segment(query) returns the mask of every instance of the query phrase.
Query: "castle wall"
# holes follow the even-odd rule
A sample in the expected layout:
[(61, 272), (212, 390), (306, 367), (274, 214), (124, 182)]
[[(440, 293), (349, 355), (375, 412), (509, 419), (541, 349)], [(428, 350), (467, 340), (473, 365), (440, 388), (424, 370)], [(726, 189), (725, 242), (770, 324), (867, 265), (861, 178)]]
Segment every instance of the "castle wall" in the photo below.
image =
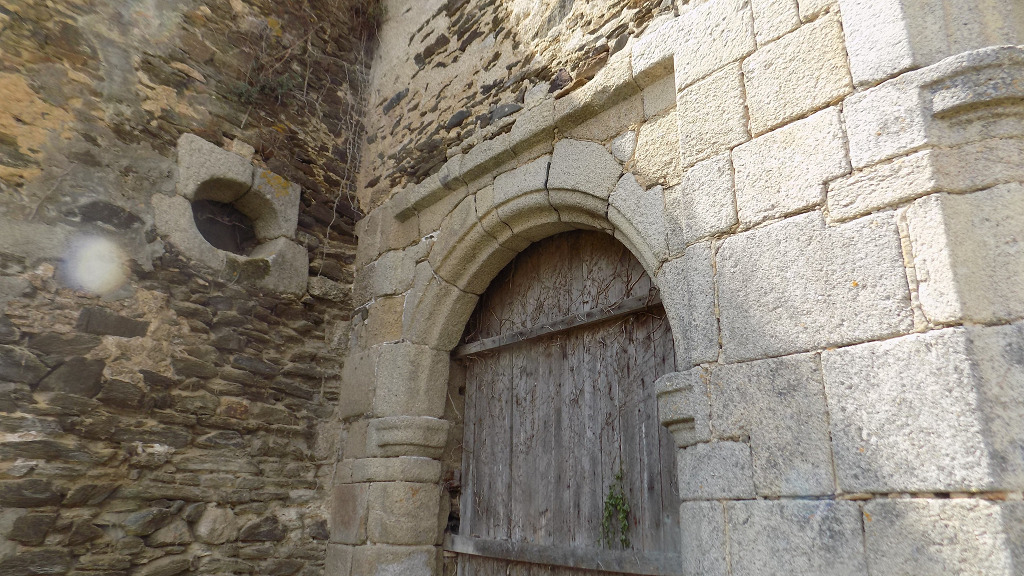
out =
[[(573, 228), (604, 230), (622, 241), (643, 263), (660, 288), (676, 342), (679, 371), (660, 381), (659, 404), (663, 423), (689, 423), (676, 431), (683, 531), (681, 574), (1016, 574), (1021, 564), (1024, 429), (1020, 423), (1024, 295), (1020, 265), (1022, 143), (1018, 86), (1024, 56), (1019, 47), (985, 48), (1024, 41), (1024, 23), (1016, 7), (996, 3), (823, 1), (775, 2), (713, 0), (683, 5), (614, 52), (592, 80), (569, 91), (528, 89), (508, 128), (471, 136), (420, 181), (384, 178), (378, 163), (397, 170), (398, 156), (364, 157), (365, 201), (374, 208), (359, 224), (352, 346), (342, 393), (363, 402), (350, 405), (351, 429), (336, 476), (331, 550), (340, 574), (450, 574), (452, 559), (440, 553), (447, 519), (456, 507), (461, 429), (458, 369), (448, 359), (481, 292), (514, 255), (539, 238)], [(376, 77), (377, 86), (414, 86), (422, 70), (393, 65)], [(400, 129), (420, 113), (408, 108), (394, 124)], [(421, 133), (405, 140), (412, 149), (430, 139)], [(391, 32), (408, 39), (411, 30), (399, 21)], [(396, 96), (386, 114), (406, 101)]]
[[(0, 1), (0, 574), (323, 574), (328, 531), (325, 499), (341, 429), (332, 419), (345, 346), (355, 245), (351, 226), (361, 216), (353, 199), (362, 101), (373, 38), (373, 4), (336, 2), (186, 1), (82, 0), (47, 2)], [(287, 295), (264, 286), (251, 275), (204, 269), (156, 228), (158, 200), (179, 198), (178, 138), (188, 131), (239, 166), (302, 186), (295, 243), (301, 256)]]

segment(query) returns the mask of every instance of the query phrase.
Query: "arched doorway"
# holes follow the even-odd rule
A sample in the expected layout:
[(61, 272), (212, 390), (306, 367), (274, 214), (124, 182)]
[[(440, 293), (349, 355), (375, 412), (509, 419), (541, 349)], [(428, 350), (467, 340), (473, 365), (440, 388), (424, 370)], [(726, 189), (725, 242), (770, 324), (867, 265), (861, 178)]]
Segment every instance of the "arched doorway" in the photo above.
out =
[(594, 573), (677, 574), (679, 569), (679, 502), (673, 437), (659, 423), (654, 384), (657, 378), (676, 369), (672, 335), (654, 284), (634, 256), (612, 236), (598, 232), (573, 231), (553, 236), (529, 246), (496, 277), (478, 304), (452, 357), (465, 365), (466, 392), (459, 529), (447, 539), (447, 549), (458, 554), (459, 574), (483, 576), (536, 573), (565, 575)]

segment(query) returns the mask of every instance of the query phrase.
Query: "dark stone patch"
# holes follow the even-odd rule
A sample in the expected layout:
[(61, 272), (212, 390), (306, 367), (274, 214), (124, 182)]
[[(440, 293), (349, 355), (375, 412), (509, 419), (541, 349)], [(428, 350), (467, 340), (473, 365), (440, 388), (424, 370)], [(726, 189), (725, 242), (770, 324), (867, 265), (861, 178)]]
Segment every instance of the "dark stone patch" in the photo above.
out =
[(240, 532), (239, 540), (244, 541), (279, 541), (284, 540), (286, 533), (285, 529), (280, 522), (275, 516), (265, 516), (244, 526)]
[(305, 387), (298, 383), (286, 378), (277, 378), (272, 381), (270, 388), (287, 394), (307, 400), (312, 400), (315, 396), (315, 390)]
[(259, 359), (244, 355), (237, 355), (232, 358), (231, 365), (236, 368), (260, 375), (265, 376), (275, 376), (280, 373), (280, 369), (274, 365)]
[(571, 83), (573, 79), (570, 73), (565, 68), (561, 68), (556, 73), (554, 77), (552, 78), (549, 89), (549, 93), (557, 92)]
[[(61, 434), (63, 431), (57, 421), (46, 419), (40, 419), (33, 417), (6, 415), (8, 414), (0, 414), (0, 432), (14, 433), (25, 432), (38, 432), (50, 435)], [(9, 412), (13, 412), (17, 410), (10, 410)]]
[(213, 321), (213, 317), (212, 312), (208, 307), (188, 302), (173, 302), (170, 307), (180, 316), (194, 319), (207, 324)]
[(311, 524), (308, 529), (308, 534), (312, 539), (324, 541), (329, 539), (329, 529), (327, 521), (323, 519), (319, 519)]
[(214, 331), (214, 335), (210, 342), (211, 345), (221, 350), (225, 350), (235, 352), (239, 352), (245, 350), (247, 343), (246, 338), (229, 330)]
[(16, 519), (13, 523), (12, 528), (7, 538), (28, 546), (38, 546), (44, 542), (46, 535), (53, 526), (57, 518), (57, 514), (51, 513), (30, 513)]
[(0, 345), (0, 380), (31, 384), (36, 384), (49, 372), (48, 368), (34, 355), (23, 349), (7, 345)]
[(20, 406), (37, 404), (29, 387), (23, 384), (19, 384), (4, 382), (0, 382), (0, 411), (5, 412), (17, 412)]
[(409, 93), (409, 88), (406, 88), (401, 91), (397, 93), (393, 96), (384, 104), (383, 109), (383, 113), (386, 114), (396, 107)]
[(145, 223), (142, 218), (131, 212), (111, 203), (96, 200), (78, 207), (76, 211), (82, 222), (105, 224), (117, 230), (127, 230)]
[(118, 484), (105, 483), (103, 484), (84, 484), (74, 487), (64, 500), (63, 507), (96, 506), (100, 504), (108, 498), (119, 486)]
[(66, 574), (71, 566), (70, 552), (64, 549), (48, 548), (47, 549), (27, 550), (0, 560), (0, 576), (50, 576)]
[(94, 525), (90, 519), (81, 519), (75, 521), (68, 537), (67, 545), (71, 546), (75, 546), (96, 540), (105, 535), (102, 529)]
[(183, 377), (210, 378), (216, 377), (218, 373), (217, 367), (207, 362), (187, 357), (172, 359), (171, 364), (175, 374)]
[(514, 103), (508, 103), (496, 107), (491, 113), (491, 122), (495, 122), (517, 112), (523, 108), (520, 104)]
[(118, 315), (104, 308), (96, 307), (85, 307), (80, 314), (75, 329), (91, 334), (116, 336), (129, 338), (146, 336), (150, 322), (131, 319)]
[(192, 203), (193, 219), (200, 233), (210, 244), (219, 249), (242, 255), (248, 254), (257, 244), (254, 226), (251, 219), (232, 205), (208, 200), (197, 200)]
[(92, 398), (98, 394), (102, 387), (102, 376), (105, 365), (104, 360), (93, 360), (80, 357), (75, 357), (60, 365), (42, 380), (36, 391), (45, 392), (59, 392)]
[(99, 402), (115, 407), (129, 409), (137, 409), (143, 406), (146, 391), (132, 383), (115, 379), (111, 379), (104, 384), (99, 394), (96, 398)]
[(172, 378), (166, 376), (152, 371), (143, 369), (138, 372), (142, 375), (145, 383), (150, 386), (163, 389), (167, 389), (176, 385), (177, 381)]
[(0, 165), (7, 166), (13, 168), (25, 168), (38, 164), (33, 158), (23, 153), (18, 145), (15, 137), (4, 133), (0, 133)]
[(163, 508), (151, 508), (131, 514), (122, 521), (121, 525), (127, 535), (134, 536), (145, 536), (151, 534), (168, 523), (173, 515), (169, 509)]
[(61, 356), (65, 357), (85, 355), (99, 345), (102, 341), (100, 337), (92, 334), (73, 334), (42, 333), (29, 336), (28, 347), (49, 356)]
[(19, 329), (13, 325), (9, 319), (4, 315), (0, 315), (0, 344), (11, 344), (15, 343), (20, 339), (21, 333)]
[(56, 491), (52, 483), (46, 480), (30, 478), (17, 481), (0, 482), (0, 506), (22, 508), (27, 508), (58, 505), (62, 499), (61, 494)]
[(93, 463), (98, 461), (91, 453), (84, 449), (66, 445), (54, 440), (36, 440), (12, 441), (0, 443), (0, 459), (12, 460), (19, 458)]

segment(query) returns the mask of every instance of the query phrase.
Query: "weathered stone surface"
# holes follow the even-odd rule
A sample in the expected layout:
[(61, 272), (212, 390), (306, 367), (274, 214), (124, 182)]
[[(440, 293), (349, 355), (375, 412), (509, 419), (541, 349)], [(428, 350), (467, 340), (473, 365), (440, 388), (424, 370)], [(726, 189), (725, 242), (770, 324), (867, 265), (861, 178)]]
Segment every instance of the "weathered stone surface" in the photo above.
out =
[(433, 350), (426, 346), (408, 343), (384, 344), (380, 349), (376, 378), (376, 392), (373, 402), (373, 413), (378, 416), (418, 415), (440, 418), (444, 412), (450, 360), (447, 353)]
[(944, 492), (1013, 489), (1024, 485), (1024, 459), (1019, 451), (1024, 444), (1024, 428), (1020, 425), (1022, 393), (1008, 384), (1024, 378), (1024, 369), (1014, 354), (1019, 354), (1021, 333), (1019, 326), (971, 330), (952, 328), (822, 353), (822, 365), (829, 406), (836, 467), (840, 489), (855, 492)]
[(1019, 573), (1014, 569), (1017, 559), (1011, 556), (1011, 541), (1004, 525), (999, 503), (982, 500), (957, 500), (910, 499), (906, 500), (874, 500), (864, 505), (864, 523), (867, 554), (870, 565), (882, 567), (881, 574), (961, 574), (965, 576), (1011, 575)]
[(311, 276), (308, 280), (307, 290), (311, 296), (328, 300), (342, 304), (351, 304), (351, 289), (331, 279), (321, 276)]
[[(684, 88), (728, 63), (740, 60), (754, 51), (755, 47), (754, 23), (749, 3), (736, 0), (702, 3), (669, 24), (674, 27), (671, 34), (660, 41), (666, 42), (666, 49), (675, 51), (675, 75), (678, 88)], [(641, 73), (637, 68), (637, 55), (642, 43), (638, 42), (633, 50), (635, 74), (639, 77)]]
[(32, 354), (23, 349), (12, 346), (2, 345), (0, 349), (0, 379), (30, 384), (34, 384), (40, 381), (50, 370)]
[(253, 521), (243, 526), (239, 533), (239, 540), (244, 541), (283, 541), (287, 533), (286, 529), (281, 523), (279, 519), (273, 515), (268, 515)]
[(28, 340), (28, 347), (48, 356), (58, 356), (65, 357), (86, 355), (101, 343), (101, 337), (91, 334), (62, 334), (47, 332), (31, 335)]
[(146, 396), (145, 390), (132, 383), (121, 380), (113, 379), (108, 379), (103, 385), (96, 399), (102, 403), (121, 408), (132, 409), (140, 408), (143, 404)]
[(62, 501), (62, 496), (50, 481), (32, 478), (15, 481), (7, 481), (0, 483), (0, 505), (7, 507), (27, 508), (58, 505)]
[(9, 319), (4, 315), (0, 313), (0, 344), (14, 344), (20, 339), (21, 333), (19, 329), (13, 325)]
[(478, 220), (474, 196), (466, 196), (443, 222), (429, 256), (429, 262), (436, 274), (449, 283), (461, 290), (475, 294), (480, 294), (485, 290), (494, 276), (514, 257), (515, 253), (499, 245), (496, 239), (488, 234)]
[(941, 324), (968, 321), (982, 323), (1004, 322), (1024, 317), (1024, 262), (1019, 245), (1020, 232), (1024, 229), (1024, 185), (1011, 184), (968, 195), (936, 194), (916, 201), (907, 211), (907, 219), (922, 310), (929, 321)]
[(126, 534), (133, 536), (145, 536), (151, 534), (168, 523), (173, 515), (169, 509), (163, 508), (150, 508), (132, 514), (127, 517), (120, 523)]
[(675, 81), (672, 75), (667, 75), (642, 91), (642, 96), (644, 115), (644, 119), (649, 119), (658, 115), (676, 105), (676, 92)]
[(850, 172), (850, 164), (847, 157), (839, 110), (835, 108), (829, 108), (737, 147), (732, 154), (735, 167), (736, 202), (740, 221), (747, 227), (772, 218), (794, 213), (825, 202), (825, 182)]
[(330, 516), (330, 525), (331, 543), (360, 544), (365, 543), (366, 537), (368, 506), (368, 484), (355, 483), (335, 485), (332, 489)]
[(67, 546), (78, 546), (98, 539), (104, 536), (104, 531), (99, 527), (93, 524), (91, 519), (81, 519), (75, 521), (68, 536)]
[(227, 203), (233, 202), (249, 190), (253, 182), (253, 169), (248, 159), (208, 142), (193, 134), (185, 133), (178, 139), (177, 148), (178, 174), (177, 193), (189, 200), (204, 199)]
[(145, 336), (151, 323), (147, 321), (136, 320), (118, 315), (105, 308), (90, 306), (82, 309), (76, 325), (77, 330), (91, 334), (108, 335), (129, 338)]
[(677, 107), (679, 138), (681, 148), (682, 166), (687, 167), (727, 151), (750, 139), (741, 66), (737, 63), (729, 65), (680, 92)]
[(268, 170), (258, 169), (254, 172), (252, 189), (234, 203), (236, 208), (251, 218), (256, 236), (261, 241), (271, 240), (279, 237), (290, 238), (294, 237), (298, 221), (301, 187)]
[(252, 251), (250, 260), (263, 260), (269, 263), (269, 273), (259, 281), (259, 286), (274, 292), (297, 295), (305, 292), (307, 285), (307, 279), (309, 264), (307, 249), (284, 238), (278, 238), (259, 245)]
[(674, 255), (681, 253), (685, 246), (708, 236), (722, 234), (732, 229), (738, 222), (734, 186), (734, 179), (731, 155), (727, 153), (696, 164), (685, 172), (679, 185), (665, 190), (665, 197), (669, 252)]
[(913, 327), (909, 291), (905, 274), (898, 232), (892, 214), (886, 214), (862, 219), (827, 229), (819, 213), (809, 213), (723, 240), (716, 256), (718, 297), (724, 356), (731, 362), (788, 354), (823, 347), (854, 343), (908, 332)]
[(39, 440), (16, 440), (0, 443), (0, 458), (9, 459), (21, 458), (93, 463), (101, 460), (77, 444), (69, 445), (55, 440), (41, 439)]
[(633, 172), (643, 187), (648, 188), (657, 184), (672, 185), (679, 183), (680, 173), (680, 133), (677, 109), (651, 120), (641, 126), (638, 133), (637, 149), (633, 161)]
[(367, 451), (369, 456), (377, 457), (421, 456), (435, 458), (439, 457), (446, 443), (450, 422), (435, 418), (411, 416), (396, 416), (392, 417), (376, 418), (369, 421), (367, 432)]
[(660, 377), (655, 383), (658, 402), (658, 411), (661, 424), (671, 432), (677, 447), (682, 448), (711, 440), (710, 415), (710, 406), (706, 375), (703, 369), (695, 368), (685, 372), (671, 372)]
[(1024, 141), (1016, 139), (991, 139), (958, 147), (928, 149), (869, 167), (830, 183), (828, 193), (829, 216), (834, 220), (847, 220), (889, 206), (894, 206), (936, 192), (972, 192), (1024, 179)]
[(773, 576), (814, 576), (827, 573), (843, 576), (865, 576), (868, 572), (865, 558), (859, 507), (854, 501), (806, 501), (778, 500), (769, 501), (732, 502), (727, 504), (729, 521), (730, 553), (733, 574)]
[(200, 542), (217, 545), (236, 540), (238, 536), (238, 523), (234, 512), (229, 508), (212, 505), (206, 507), (194, 528), (195, 539)]
[(406, 299), (403, 315), (403, 333), (408, 340), (415, 343), (424, 344), (438, 350), (451, 350), (461, 338), (464, 326), (476, 304), (478, 296), (463, 291), (436, 276), (427, 262), (417, 265), (414, 283)]
[(800, 25), (800, 15), (798, 6), (796, 1), (760, 0), (752, 0), (751, 4), (757, 41), (759, 45), (763, 45), (776, 39), (790, 32)]
[(1022, 44), (1024, 14), (1018, 4), (1001, 2), (986, 2), (948, 5), (949, 16), (931, 3), (921, 4), (904, 0), (888, 0), (881, 2), (866, 0), (840, 0), (851, 70), (857, 84), (871, 84), (894, 76), (903, 71), (933, 64), (948, 56), (987, 46)]
[(366, 545), (354, 548), (351, 565), (352, 574), (373, 574), (379, 576), (432, 576), (439, 567), (438, 547), (431, 546), (404, 546), (382, 545)]
[(402, 482), (370, 483), (368, 499), (371, 504), (367, 524), (367, 535), (370, 542), (378, 543), (413, 545), (434, 544), (438, 537), (441, 494), (439, 485)]
[(680, 508), (680, 523), (682, 546), (680, 551), (682, 556), (684, 573), (708, 576), (727, 576), (729, 572), (728, 568), (725, 511), (725, 504), (718, 502), (684, 502)]
[(812, 353), (713, 368), (711, 378), (711, 419), (716, 435), (721, 438), (749, 438), (753, 464), (753, 479), (758, 495), (764, 497), (828, 495), (835, 492), (830, 437), (823, 384), (817, 356)]
[(668, 257), (663, 189), (659, 186), (644, 190), (637, 182), (632, 174), (626, 174), (621, 179), (611, 195), (608, 216), (609, 221), (617, 228), (617, 232), (629, 239), (627, 246), (633, 248), (641, 262), (650, 269), (656, 268), (658, 263), (664, 260)]
[(673, 339), (676, 345), (677, 363), (682, 367), (717, 361), (719, 356), (719, 330), (715, 307), (715, 291), (711, 242), (691, 245), (682, 257), (666, 262), (657, 273), (657, 281), (668, 317), (673, 330)]
[(63, 507), (92, 506), (96, 506), (104, 501), (118, 488), (119, 484), (109, 483), (87, 483), (85, 484), (79, 484), (72, 488), (63, 502)]
[(547, 185), (548, 189), (560, 189), (581, 191), (600, 198), (608, 198), (619, 179), (622, 168), (604, 147), (596, 143), (565, 139), (561, 139), (555, 145), (552, 156)]
[(191, 556), (183, 555), (174, 555), (172, 556), (166, 556), (152, 561), (139, 568), (135, 573), (139, 576), (174, 576), (190, 569), (192, 562)]
[(752, 473), (750, 448), (747, 444), (738, 442), (714, 442), (694, 445), (681, 450), (677, 454), (677, 462), (680, 496), (683, 501), (695, 500), (739, 499), (753, 498), (755, 494)]
[(352, 562), (353, 547), (345, 545), (337, 544), (328, 544), (326, 556), (324, 563), (324, 570), (326, 574), (334, 574), (345, 575), (350, 574)]
[(837, 102), (852, 91), (852, 82), (845, 57), (843, 33), (838, 16), (826, 16), (804, 26), (775, 42), (763, 47), (744, 61), (743, 70), (751, 132), (756, 135), (764, 133), (780, 125)]
[(29, 513), (16, 519), (13, 523), (10, 531), (5, 535), (9, 539), (28, 546), (37, 546), (43, 543), (47, 534), (54, 524), (57, 518), (57, 514), (51, 513)]
[(92, 360), (80, 357), (75, 357), (62, 364), (40, 381), (37, 390), (41, 392), (60, 392), (92, 398), (100, 393), (105, 365), (104, 360)]
[(635, 131), (631, 130), (624, 133), (612, 141), (610, 151), (615, 159), (622, 163), (629, 162), (633, 157), (636, 148), (637, 136)]
[(66, 549), (53, 548), (27, 550), (8, 556), (0, 561), (0, 575), (7, 576), (37, 576), (66, 574), (72, 565), (70, 554)]
[(362, 482), (406, 482), (433, 483), (439, 481), (441, 474), (441, 463), (433, 459), (421, 457), (401, 457), (397, 458), (364, 458), (353, 461), (352, 470), (352, 481), (357, 483)]

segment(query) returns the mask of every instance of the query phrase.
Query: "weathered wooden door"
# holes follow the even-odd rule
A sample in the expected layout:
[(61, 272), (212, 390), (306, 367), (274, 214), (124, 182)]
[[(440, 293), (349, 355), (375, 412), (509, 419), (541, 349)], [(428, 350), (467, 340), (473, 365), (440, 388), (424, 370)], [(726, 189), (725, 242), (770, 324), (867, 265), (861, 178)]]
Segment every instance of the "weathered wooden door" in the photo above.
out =
[(466, 403), (459, 533), (448, 537), (447, 548), (459, 554), (459, 574), (481, 576), (516, 574), (572, 575), (599, 572), (639, 574), (679, 574), (679, 502), (672, 437), (659, 423), (654, 382), (660, 376), (675, 369), (672, 337), (652, 281), (631, 253), (609, 235), (596, 232), (572, 232), (548, 238), (529, 247), (502, 272), (482, 298), (453, 357), (466, 363)]

